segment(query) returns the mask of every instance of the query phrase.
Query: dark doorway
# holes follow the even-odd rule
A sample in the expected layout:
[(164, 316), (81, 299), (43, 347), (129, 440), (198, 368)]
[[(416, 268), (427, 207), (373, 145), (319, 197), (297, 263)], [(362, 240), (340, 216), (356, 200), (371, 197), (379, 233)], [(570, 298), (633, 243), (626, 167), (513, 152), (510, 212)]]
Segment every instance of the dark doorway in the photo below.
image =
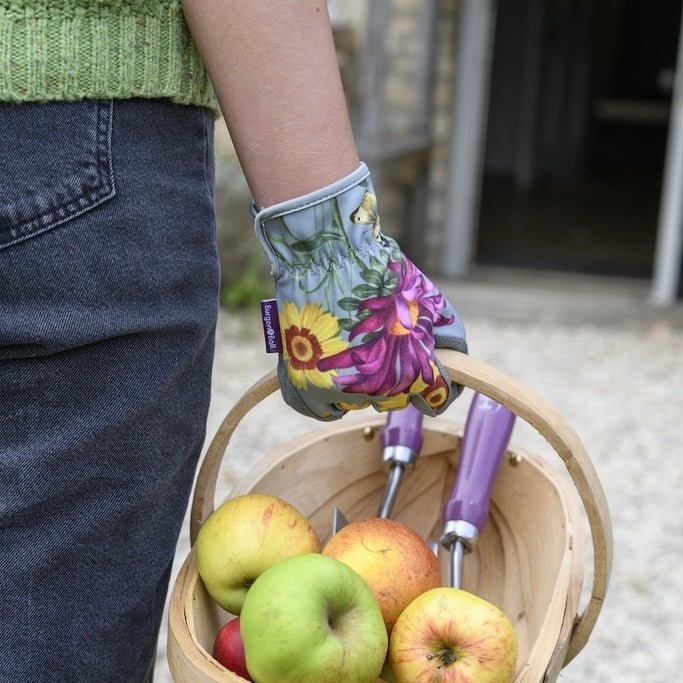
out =
[(498, 3), (476, 259), (481, 264), (645, 278), (651, 276), (669, 119), (669, 109), (681, 19), (681, 0), (656, 0), (646, 3), (636, 0), (520, 0)]

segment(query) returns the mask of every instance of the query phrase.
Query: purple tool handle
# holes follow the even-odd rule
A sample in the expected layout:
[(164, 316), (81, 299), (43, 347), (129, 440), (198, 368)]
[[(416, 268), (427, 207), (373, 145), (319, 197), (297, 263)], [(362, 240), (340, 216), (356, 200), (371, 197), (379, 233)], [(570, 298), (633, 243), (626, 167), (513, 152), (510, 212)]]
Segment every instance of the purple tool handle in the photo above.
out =
[(466, 521), (473, 525), (481, 532), (488, 516), (488, 505), (491, 492), (501, 460), (507, 449), (514, 424), (515, 414), (500, 404), (481, 394), (475, 393), (468, 415), (462, 440), (460, 457), (457, 468), (455, 483), (444, 509), (444, 522), (458, 520)]
[(384, 429), (383, 428), (381, 444), (383, 449), (392, 446), (403, 446), (417, 453), (421, 450), (423, 441), (422, 428), (423, 414), (416, 408), (409, 403), (404, 409), (392, 411), (388, 413)]

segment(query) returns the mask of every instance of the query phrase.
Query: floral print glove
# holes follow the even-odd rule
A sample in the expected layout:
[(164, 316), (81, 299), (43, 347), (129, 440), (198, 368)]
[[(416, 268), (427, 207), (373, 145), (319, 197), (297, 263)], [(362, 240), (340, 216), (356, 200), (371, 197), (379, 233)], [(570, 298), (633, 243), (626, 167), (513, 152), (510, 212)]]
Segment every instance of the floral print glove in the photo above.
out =
[(255, 231), (272, 265), (283, 347), (277, 368), (284, 400), (297, 411), (321, 420), (338, 419), (349, 410), (371, 406), (381, 411), (403, 408), (410, 402), (427, 415), (441, 414), (462, 388), (452, 383), (433, 352), (436, 347), (467, 351), (464, 327), (455, 311), (429, 279), (403, 255), (397, 243), (381, 233), (375, 196), (367, 167), (363, 163), (354, 173), (314, 193), (255, 211)]

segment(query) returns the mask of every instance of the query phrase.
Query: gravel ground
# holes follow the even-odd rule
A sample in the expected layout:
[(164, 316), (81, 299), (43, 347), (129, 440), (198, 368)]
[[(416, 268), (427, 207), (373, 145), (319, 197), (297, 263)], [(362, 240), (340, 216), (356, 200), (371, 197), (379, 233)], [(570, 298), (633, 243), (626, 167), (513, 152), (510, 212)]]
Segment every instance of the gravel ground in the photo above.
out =
[[(682, 664), (683, 612), (679, 604), (683, 595), (683, 508), (680, 503), (683, 480), (681, 409), (683, 405), (683, 330), (679, 321), (648, 315), (643, 320), (619, 325), (578, 324), (562, 325), (553, 320), (533, 323), (463, 314), (466, 320), (471, 353), (524, 382), (550, 400), (580, 435), (601, 479), (610, 506), (614, 535), (614, 564), (607, 598), (591, 639), (583, 651), (563, 670), (560, 680), (570, 683), (669, 683), (680, 678)], [(274, 366), (274, 359), (263, 352), (263, 343), (253, 320), (238, 324), (222, 314), (219, 322), (213, 394), (207, 434), (213, 435), (228, 409), (250, 384)], [(263, 430), (263, 413), (246, 418), (229, 450), (235, 454), (224, 463), (217, 495), (222, 499), (263, 452), (296, 434), (319, 426), (283, 407), (277, 396), (269, 398), (263, 410), (280, 412), (287, 420), (269, 420)], [(517, 421), (512, 443), (542, 453), (547, 446), (530, 427)], [(171, 683), (165, 658), (166, 623), (160, 639), (156, 682)], [(470, 400), (463, 396), (448, 412), (448, 419), (463, 420)], [(186, 524), (179, 546), (175, 574), (189, 549)]]

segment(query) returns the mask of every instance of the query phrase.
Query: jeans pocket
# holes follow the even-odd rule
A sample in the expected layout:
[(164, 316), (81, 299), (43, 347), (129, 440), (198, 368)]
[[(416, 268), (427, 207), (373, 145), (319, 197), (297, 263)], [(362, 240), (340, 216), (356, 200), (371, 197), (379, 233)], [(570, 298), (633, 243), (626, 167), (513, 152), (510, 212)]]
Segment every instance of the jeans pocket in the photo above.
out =
[(114, 175), (112, 166), (111, 139), (113, 102), (100, 100), (87, 100), (79, 102), (0, 104), (0, 250), (59, 226), (101, 204), (115, 195)]

